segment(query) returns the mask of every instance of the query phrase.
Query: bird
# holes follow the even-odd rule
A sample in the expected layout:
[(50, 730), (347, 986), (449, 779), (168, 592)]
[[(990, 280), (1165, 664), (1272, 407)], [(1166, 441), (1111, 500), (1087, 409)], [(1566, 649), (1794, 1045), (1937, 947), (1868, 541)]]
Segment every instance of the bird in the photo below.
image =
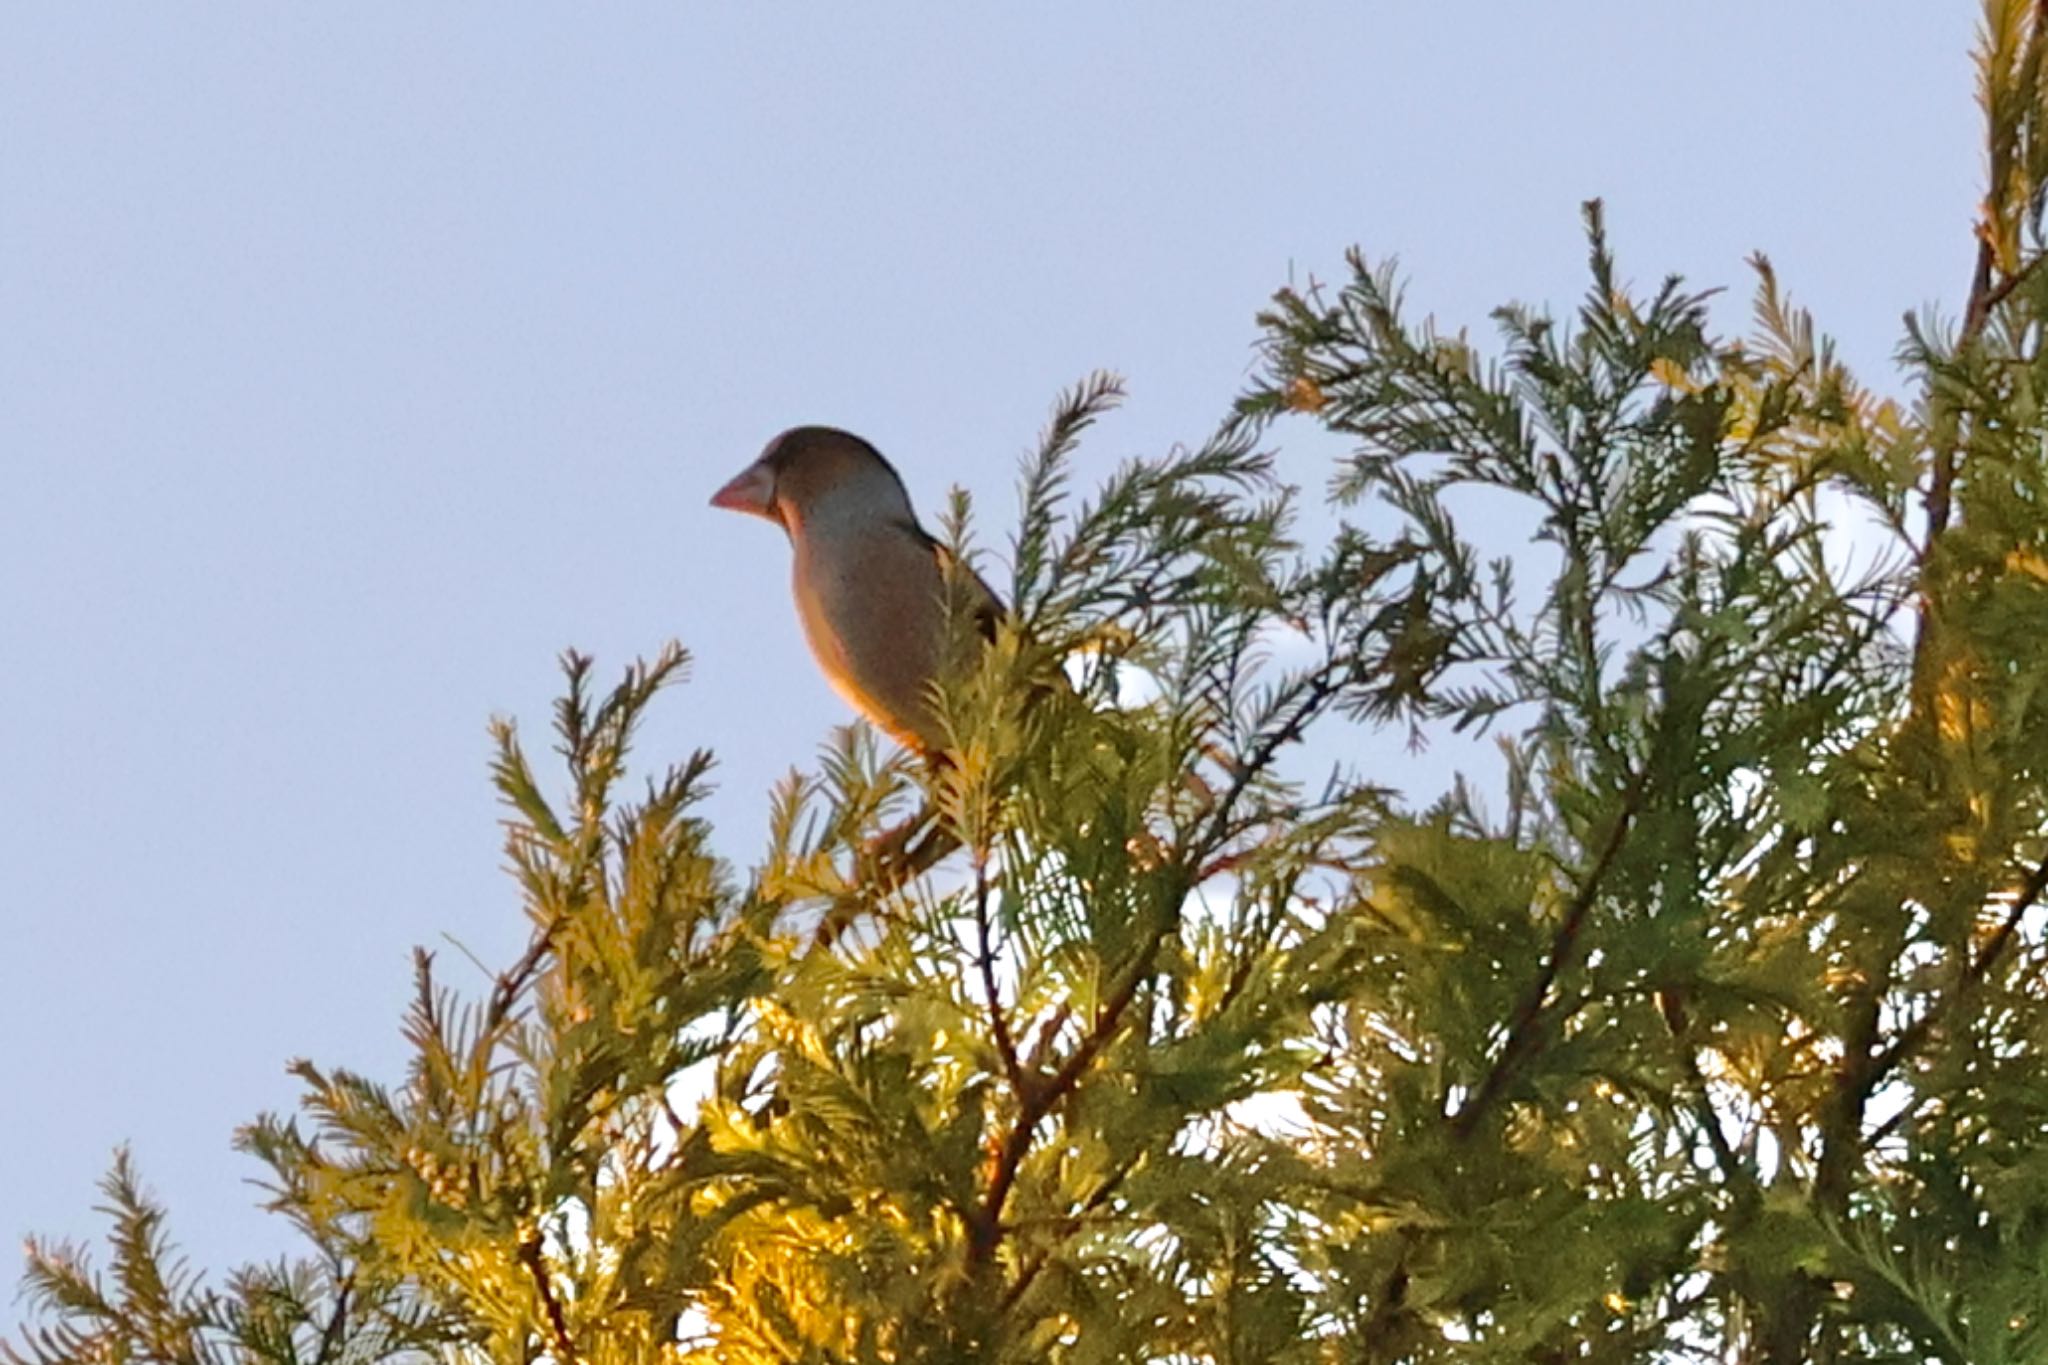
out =
[(958, 662), (961, 639), (993, 639), (1005, 611), (994, 590), (920, 525), (900, 474), (872, 443), (850, 432), (829, 426), (797, 426), (772, 438), (757, 459), (711, 495), (711, 506), (761, 517), (782, 527), (792, 548), (792, 593), (806, 640), (829, 684), (858, 712), (916, 754), (942, 764), (948, 738), (933, 705), (935, 679)]
[[(711, 495), (711, 506), (754, 515), (781, 525), (792, 547), (792, 588), (803, 633), (825, 677), (851, 706), (938, 771), (949, 766), (947, 733), (933, 706), (938, 678), (967, 661), (957, 647), (971, 640), (994, 641), (1007, 612), (993, 588), (920, 525), (901, 476), (873, 444), (849, 431), (827, 426), (798, 426), (771, 439), (758, 458)], [(928, 802), (923, 810), (868, 841), (861, 862), (883, 885), (899, 885), (931, 868), (961, 842)], [(1075, 693), (1058, 666), (1024, 688), (1026, 710)], [(1158, 866), (1165, 854), (1158, 841), (1142, 830), (1133, 836), (1132, 854), (1139, 866)], [(1180, 781), (1205, 810), (1215, 797), (1192, 769)]]

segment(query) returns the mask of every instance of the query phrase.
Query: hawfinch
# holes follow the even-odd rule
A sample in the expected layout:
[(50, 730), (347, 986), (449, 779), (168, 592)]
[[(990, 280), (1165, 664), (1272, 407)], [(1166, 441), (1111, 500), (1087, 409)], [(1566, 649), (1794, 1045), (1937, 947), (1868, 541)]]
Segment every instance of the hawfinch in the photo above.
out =
[[(793, 591), (804, 634), (828, 681), (854, 708), (903, 744), (928, 758), (943, 751), (947, 742), (931, 706), (931, 682), (948, 663), (949, 640), (992, 636), (1002, 609), (993, 591), (971, 571), (949, 573), (945, 548), (919, 526), (900, 475), (874, 447), (857, 435), (827, 427), (804, 425), (772, 439), (758, 459), (712, 495), (711, 506), (763, 516), (784, 528), (793, 549)], [(948, 612), (948, 582), (962, 595), (963, 617)]]

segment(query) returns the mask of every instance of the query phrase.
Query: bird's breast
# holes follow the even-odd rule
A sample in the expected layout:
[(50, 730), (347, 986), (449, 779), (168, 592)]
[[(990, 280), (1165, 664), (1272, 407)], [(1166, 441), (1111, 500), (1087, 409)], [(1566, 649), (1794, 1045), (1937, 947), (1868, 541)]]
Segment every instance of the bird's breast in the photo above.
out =
[(904, 744), (927, 750), (944, 746), (927, 698), (944, 638), (943, 580), (930, 549), (906, 534), (888, 532), (806, 536), (795, 545), (793, 587), (799, 617), (808, 642), (829, 682), (850, 704)]

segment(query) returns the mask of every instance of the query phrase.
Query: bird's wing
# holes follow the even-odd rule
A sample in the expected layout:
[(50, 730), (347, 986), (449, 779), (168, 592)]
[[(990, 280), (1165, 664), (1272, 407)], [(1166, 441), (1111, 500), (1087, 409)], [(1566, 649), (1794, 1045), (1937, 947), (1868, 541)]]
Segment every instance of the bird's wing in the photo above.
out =
[(957, 563), (979, 590), (974, 607), (976, 630), (986, 640), (993, 640), (1005, 611), (1002, 601), (982, 576), (970, 567), (962, 564), (947, 546), (914, 522), (906, 522), (904, 528), (932, 553), (943, 575), (951, 576)]

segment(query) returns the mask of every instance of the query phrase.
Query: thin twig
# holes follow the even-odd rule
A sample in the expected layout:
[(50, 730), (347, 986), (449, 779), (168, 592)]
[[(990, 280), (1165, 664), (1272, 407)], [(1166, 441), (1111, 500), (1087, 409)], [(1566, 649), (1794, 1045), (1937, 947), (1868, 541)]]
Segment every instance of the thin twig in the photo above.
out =
[[(1120, 1163), (1082, 1205), (1080, 1209), (1066, 1220), (1077, 1229), (1084, 1225), (1086, 1217), (1101, 1207), (1122, 1183), (1137, 1163), (1138, 1156), (1133, 1154)], [(1050, 1260), (1051, 1251), (1042, 1251), (1021, 1270), (1016, 1280), (1005, 1293), (1002, 1306), (1007, 1311), (1021, 1299)]]
[[(1981, 337), (1993, 310), (2021, 286), (2043, 259), (2037, 254), (2001, 282), (1992, 284), (1997, 259), (1988, 221), (1977, 228), (1978, 245), (1963, 323), (1958, 340), (1959, 351)], [(1961, 469), (1962, 415), (1947, 412), (1933, 457), (1927, 505), (1927, 521), (1922, 562), (1951, 524), (1954, 483)], [(1916, 680), (1924, 683), (1925, 653), (1928, 645), (1931, 602), (1924, 599), (1915, 650)], [(2041, 22), (2040, 6), (2035, 21)]]
[(353, 1272), (349, 1272), (339, 1279), (333, 1307), (323, 1328), (315, 1361), (317, 1365), (324, 1365), (337, 1357), (337, 1352), (342, 1344), (341, 1337), (354, 1284)]
[[(1933, 552), (1949, 528), (1953, 513), (1953, 487), (1959, 474), (1963, 443), (1963, 415), (1941, 404), (1936, 411), (1936, 430), (1926, 504), (1927, 523), (1918, 560), (1924, 565), (1932, 562)], [(1997, 287), (1992, 283), (1996, 259), (1989, 222), (1977, 226), (1978, 246), (1965, 313), (1958, 341), (1958, 351), (1975, 341), (1987, 324), (1992, 308), (2013, 291), (2032, 266), (2032, 262)], [(1915, 710), (1924, 717), (1931, 711), (1931, 677), (1935, 606), (1933, 595), (1922, 592), (1914, 643), (1912, 681)], [(1929, 398), (1934, 398), (1933, 384), (1929, 385)]]
[(1308, 680), (1296, 704), (1294, 714), (1282, 725), (1264, 735), (1243, 762), (1233, 765), (1230, 784), (1212, 806), (1203, 844), (1217, 848), (1229, 838), (1236, 805), (1249, 787), (1266, 769), (1281, 748), (1300, 739), (1306, 728), (1321, 712), (1340, 687), (1339, 671), (1347, 664), (1327, 659)]
[(556, 936), (568, 918), (566, 913), (558, 912), (533, 936), (524, 954), (514, 965), (497, 978), (485, 1016), (484, 1032), (487, 1037), (508, 1019), (521, 992), (528, 986), (552, 947)]
[(558, 1365), (575, 1365), (577, 1357), (574, 1345), (570, 1337), (563, 1308), (554, 1292), (542, 1254), (542, 1242), (537, 1232), (519, 1241), (518, 1259), (528, 1270), (540, 1299), (551, 1330)]
[[(960, 844), (959, 836), (945, 827), (935, 807), (927, 802), (912, 814), (866, 841), (856, 857), (857, 880), (878, 885), (885, 891), (896, 890), (927, 871)], [(912, 841), (922, 830), (923, 838)]]
[(1020, 1060), (1024, 1069), (1034, 1074), (1038, 1072), (1044, 1059), (1072, 1014), (1071, 1001), (1062, 1000), (1053, 1011), (1041, 1024), (1029, 1052)]
[(978, 852), (975, 862), (974, 918), (976, 933), (976, 962), (996, 1047), (1010, 1083), (1021, 1099), (1029, 1089), (1029, 1080), (1022, 1068), (993, 971), (993, 949), (989, 907), (990, 883), (987, 875), (986, 856)]
[(1019, 1092), (1019, 1111), (993, 1161), (989, 1187), (981, 1210), (970, 1229), (969, 1262), (984, 1262), (1000, 1240), (1002, 1213), (1038, 1123), (1062, 1101), (1118, 1030), (1119, 1023), (1147, 978), (1165, 934), (1165, 929), (1150, 936), (1138, 950), (1121, 983), (1097, 1013), (1093, 1026), (1050, 1079)]
[(1989, 314), (2006, 300), (2025, 282), (2048, 255), (2048, 253), (2037, 253), (2001, 282), (1982, 296), (1978, 330), (1988, 323)]
[(1647, 791), (1647, 763), (1631, 780), (1606, 840), (1554, 933), (1541, 970), (1525, 990), (1510, 1018), (1508, 1038), (1480, 1086), (1452, 1120), (1452, 1131), (1458, 1138), (1468, 1138), (1518, 1068), (1540, 1047), (1539, 1025), (1551, 990), (1576, 948), (1578, 939), (1602, 884), (1622, 849)]

